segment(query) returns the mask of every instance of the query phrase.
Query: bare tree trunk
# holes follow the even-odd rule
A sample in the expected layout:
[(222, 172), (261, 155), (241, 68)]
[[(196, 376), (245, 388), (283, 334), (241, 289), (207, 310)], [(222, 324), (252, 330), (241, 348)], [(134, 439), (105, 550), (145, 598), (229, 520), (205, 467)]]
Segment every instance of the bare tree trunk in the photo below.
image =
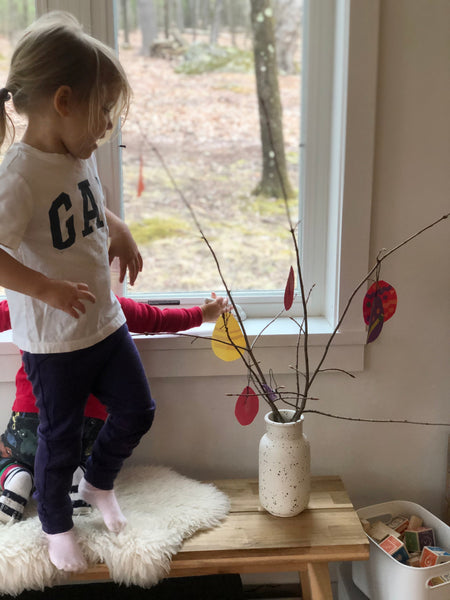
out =
[(184, 33), (184, 18), (182, 0), (175, 0), (175, 9), (176, 21), (177, 27), (180, 33)]
[(26, 28), (28, 25), (29, 14), (28, 5), (28, 1), (26, 0), (22, 0), (23, 14), (23, 28)]
[(122, 15), (124, 34), (124, 41), (125, 45), (129, 46), (129, 33), (128, 12), (128, 5), (127, 7), (128, 0), (121, 0)]
[(277, 47), (277, 61), (278, 67), (282, 72), (290, 74), (296, 72), (295, 58), (300, 42), (300, 35), (302, 19), (302, 4), (301, 0), (274, 0), (275, 29), (275, 35)]
[(280, 198), (285, 196), (292, 197), (293, 191), (288, 178), (287, 171), (282, 123), (282, 109), (279, 90), (274, 31), (271, 5), (270, 0), (251, 0), (251, 19), (253, 34), (253, 46), (262, 148), (263, 171), (261, 180), (252, 194)]
[(227, 20), (231, 37), (231, 42), (234, 47), (236, 47), (236, 34), (235, 27), (236, 23), (234, 11), (233, 0), (227, 0), (226, 4), (226, 8)]
[(170, 30), (171, 8), (170, 4), (171, 4), (170, 0), (164, 0), (164, 4), (163, 8), (164, 12), (164, 29), (165, 39), (168, 39), (170, 34)]
[(157, 15), (154, 0), (138, 0), (138, 15), (142, 38), (141, 54), (148, 57), (150, 54), (150, 48), (157, 37)]
[(13, 43), (14, 33), (18, 29), (17, 22), (18, 24), (17, 12), (17, 8), (15, 4), (12, 0), (8, 0), (7, 9), (7, 23), (8, 23), (7, 27), (8, 37), (12, 44)]
[(223, 0), (216, 0), (215, 3), (213, 20), (211, 25), (210, 38), (210, 45), (217, 45), (219, 34), (221, 22), (221, 16), (223, 8)]
[(197, 30), (198, 22), (198, 0), (190, 0), (190, 12), (192, 23), (193, 40), (195, 43), (196, 39)]
[(209, 27), (210, 23), (210, 11), (209, 0), (200, 0), (200, 9), (199, 14), (202, 25), (202, 29), (206, 29), (205, 30)]

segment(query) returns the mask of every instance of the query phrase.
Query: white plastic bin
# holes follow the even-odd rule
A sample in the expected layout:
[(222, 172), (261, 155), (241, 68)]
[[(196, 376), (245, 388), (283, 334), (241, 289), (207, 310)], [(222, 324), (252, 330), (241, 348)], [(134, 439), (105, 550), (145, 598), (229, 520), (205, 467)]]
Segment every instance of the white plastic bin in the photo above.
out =
[[(372, 600), (450, 600), (450, 582), (432, 587), (427, 586), (429, 581), (432, 577), (450, 573), (450, 562), (444, 563), (430, 567), (418, 568), (405, 565), (393, 558), (369, 538), (370, 542), (370, 556), (369, 561), (352, 562), (352, 573), (353, 581), (362, 592)], [(434, 515), (419, 505), (406, 501), (393, 501), (360, 509), (356, 512), (360, 518), (372, 520), (376, 518), (387, 523), (395, 516), (400, 515), (410, 516), (416, 515), (422, 518), (425, 525), (434, 529), (436, 545), (448, 550), (450, 546), (450, 528)]]
[(367, 596), (361, 592), (359, 588), (354, 583), (352, 579), (352, 565), (348, 562), (339, 563), (338, 570), (338, 600), (368, 600)]

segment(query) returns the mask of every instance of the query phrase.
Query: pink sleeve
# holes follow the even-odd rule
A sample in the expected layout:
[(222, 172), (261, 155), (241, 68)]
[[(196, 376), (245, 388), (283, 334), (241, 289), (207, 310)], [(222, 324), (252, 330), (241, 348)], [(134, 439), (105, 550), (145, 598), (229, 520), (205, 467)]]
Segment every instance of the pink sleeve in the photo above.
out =
[(6, 300), (0, 302), (0, 331), (5, 331), (11, 329), (11, 326), (9, 310), (8, 304)]
[(190, 308), (169, 308), (161, 309), (143, 302), (138, 302), (128, 298), (118, 298), (124, 312), (130, 332), (139, 333), (174, 333), (192, 328), (201, 325), (203, 321), (203, 314), (201, 308), (197, 306)]
[(31, 384), (27, 377), (24, 367), (22, 363), (16, 375), (15, 381), (16, 383), (16, 393), (14, 402), (12, 407), (12, 411), (23, 412), (37, 413), (38, 411), (35, 403), (36, 401)]

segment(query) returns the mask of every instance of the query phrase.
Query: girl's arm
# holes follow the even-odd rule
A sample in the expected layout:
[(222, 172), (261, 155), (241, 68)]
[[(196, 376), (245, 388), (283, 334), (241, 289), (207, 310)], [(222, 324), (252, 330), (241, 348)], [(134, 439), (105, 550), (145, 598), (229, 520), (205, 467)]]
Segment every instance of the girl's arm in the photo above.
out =
[(10, 329), (11, 327), (9, 308), (8, 304), (6, 300), (2, 301), (0, 301), (0, 331), (5, 331)]
[(95, 302), (95, 297), (89, 290), (86, 283), (75, 283), (70, 281), (50, 279), (41, 273), (27, 267), (15, 259), (5, 251), (0, 248), (0, 286), (36, 298), (55, 308), (62, 310), (75, 318), (79, 318), (79, 312), (85, 313), (86, 309), (82, 301)]
[(136, 279), (143, 266), (143, 260), (136, 244), (126, 223), (116, 216), (113, 212), (106, 208), (105, 211), (111, 240), (109, 248), (109, 263), (111, 264), (114, 258), (118, 256), (120, 263), (120, 273), (119, 282), (123, 282), (128, 268), (130, 285), (134, 285)]
[(137, 302), (129, 298), (118, 298), (126, 318), (128, 327), (131, 332), (138, 333), (174, 333), (192, 328), (201, 325), (203, 321), (216, 321), (220, 314), (229, 310), (227, 299), (221, 298), (214, 298), (200, 307), (198, 306), (190, 308), (168, 308), (164, 309), (141, 302)]

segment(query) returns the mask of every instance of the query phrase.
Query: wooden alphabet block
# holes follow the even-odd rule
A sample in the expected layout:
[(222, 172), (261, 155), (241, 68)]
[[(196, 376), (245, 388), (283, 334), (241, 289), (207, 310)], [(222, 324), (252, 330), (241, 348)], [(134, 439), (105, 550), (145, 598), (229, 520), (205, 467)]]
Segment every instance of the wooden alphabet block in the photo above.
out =
[(425, 546), (422, 551), (420, 563), (420, 567), (428, 567), (450, 561), (450, 553), (439, 547)]
[(415, 555), (414, 556), (410, 556), (410, 558), (408, 559), (406, 564), (409, 566), (416, 567), (420, 567), (420, 553), (415, 553)]
[(423, 526), (423, 519), (415, 515), (412, 515), (409, 520), (409, 524), (408, 529), (412, 530), (416, 530)]
[(400, 534), (381, 521), (377, 521), (373, 523), (370, 529), (369, 534), (377, 543), (381, 542), (385, 538), (389, 536), (400, 537)]
[(394, 536), (388, 536), (378, 545), (394, 558), (399, 561), (405, 563), (409, 559), (409, 555), (407, 550), (404, 544), (399, 539)]
[(407, 529), (409, 528), (409, 519), (406, 517), (400, 515), (395, 517), (388, 523), (388, 526), (396, 531), (401, 534), (402, 533)]
[(412, 530), (408, 529), (404, 532), (404, 541), (407, 548), (409, 552), (417, 552), (422, 550), (426, 546), (435, 546), (435, 538), (433, 528), (421, 527), (416, 530)]

